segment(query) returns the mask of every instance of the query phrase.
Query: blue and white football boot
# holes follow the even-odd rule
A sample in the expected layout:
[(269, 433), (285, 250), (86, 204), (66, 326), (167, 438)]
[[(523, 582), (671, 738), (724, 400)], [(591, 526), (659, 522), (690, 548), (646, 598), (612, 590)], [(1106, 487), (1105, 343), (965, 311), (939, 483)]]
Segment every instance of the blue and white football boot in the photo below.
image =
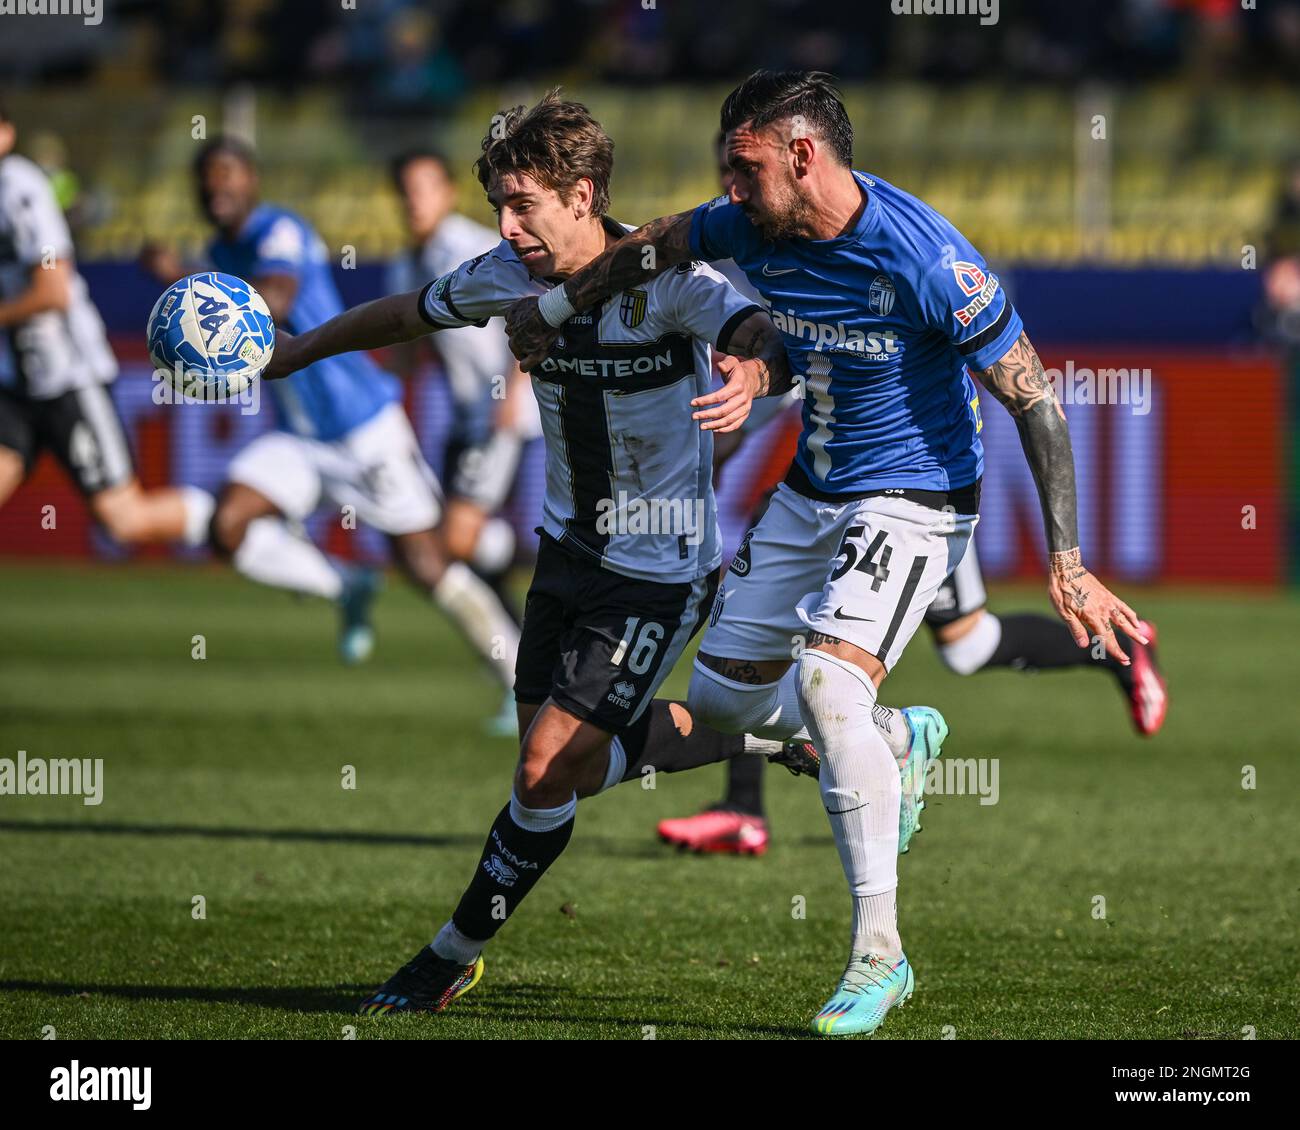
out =
[(905, 955), (892, 960), (869, 953), (852, 956), (834, 993), (810, 1023), (812, 1031), (820, 1036), (841, 1036), (872, 1033), (880, 1027), (890, 1009), (903, 1006), (910, 998), (914, 989), (914, 975)]
[(908, 853), (913, 833), (920, 831), (919, 816), (925, 805), (924, 792), (928, 768), (941, 755), (942, 745), (949, 733), (946, 721), (938, 710), (925, 706), (902, 707), (902, 713), (909, 727), (911, 738), (906, 760), (899, 762), (902, 788), (899, 822), (899, 854)]

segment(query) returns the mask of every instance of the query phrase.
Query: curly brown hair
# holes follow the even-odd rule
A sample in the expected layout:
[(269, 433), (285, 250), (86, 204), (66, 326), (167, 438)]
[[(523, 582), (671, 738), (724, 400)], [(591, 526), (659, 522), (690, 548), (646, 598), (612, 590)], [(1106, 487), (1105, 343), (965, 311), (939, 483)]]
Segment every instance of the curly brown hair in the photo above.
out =
[(561, 98), (558, 88), (550, 91), (531, 109), (520, 105), (494, 115), (489, 133), (482, 139), (482, 152), (473, 169), (484, 190), (505, 173), (525, 173), (544, 187), (554, 190), (566, 204), (576, 183), (585, 177), (593, 183), (592, 216), (603, 217), (610, 207), (609, 184), (612, 175), (614, 143), (583, 104)]

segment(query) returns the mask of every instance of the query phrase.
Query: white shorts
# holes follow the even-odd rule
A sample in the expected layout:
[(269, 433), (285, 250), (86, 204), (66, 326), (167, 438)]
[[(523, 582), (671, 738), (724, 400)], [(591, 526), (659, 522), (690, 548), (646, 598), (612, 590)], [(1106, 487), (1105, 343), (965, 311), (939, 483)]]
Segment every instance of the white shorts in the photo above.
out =
[(975, 543), (973, 539), (953, 572), (945, 579), (925, 615), (925, 623), (933, 629), (952, 623), (984, 607), (988, 600)]
[(472, 503), (478, 508), (490, 514), (495, 513), (503, 507), (511, 492), (518, 472), (523, 449), (523, 441), (513, 430), (501, 429), (496, 431), (482, 444), (467, 448), (460, 455), (452, 481), (452, 494)]
[(425, 460), (402, 406), (393, 402), (368, 421), (334, 441), (321, 441), (283, 432), (269, 432), (255, 439), (232, 460), (227, 473), (228, 481), (245, 485), (269, 498), (286, 517), (302, 521), (318, 508), (322, 497), (338, 507), (353, 507), (356, 520), (392, 536), (431, 529), (439, 523), (442, 511), (441, 492), (435, 475)]
[(902, 498), (881, 496), (839, 503), (812, 500), (781, 484), (759, 523), (747, 534), (720, 586), (700, 651), (720, 658), (762, 660), (793, 659), (804, 647), (810, 630), (860, 646), (892, 670), (946, 577), (957, 567), (969, 543), (979, 516), (933, 509)]

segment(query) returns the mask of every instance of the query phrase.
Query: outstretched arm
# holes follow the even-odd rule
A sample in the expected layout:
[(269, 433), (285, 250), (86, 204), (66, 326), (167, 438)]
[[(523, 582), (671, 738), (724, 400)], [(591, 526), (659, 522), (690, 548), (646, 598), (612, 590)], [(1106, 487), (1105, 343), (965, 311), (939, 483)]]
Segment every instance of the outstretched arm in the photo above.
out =
[(290, 335), (277, 329), (275, 347), (271, 362), (263, 374), (264, 380), (281, 378), (324, 358), (347, 352), (372, 350), (414, 340), (436, 330), (420, 313), (421, 290), (374, 300), (350, 309), (299, 335)]
[(690, 259), (690, 234), (693, 211), (651, 221), (630, 233), (574, 274), (545, 298), (545, 306), (539, 309), (539, 300), (531, 297), (519, 300), (507, 311), (506, 322), (511, 348), (525, 370), (530, 370), (544, 359), (558, 334), (558, 327), (574, 313), (588, 309), (604, 298), (633, 286), (647, 282), (670, 267)]
[(1087, 646), (1091, 635), (1102, 639), (1110, 656), (1126, 665), (1129, 660), (1114, 637), (1113, 626), (1146, 644), (1137, 615), (1084, 567), (1079, 546), (1076, 487), (1071, 443), (1065, 417), (1039, 358), (1026, 333), (1022, 333), (1010, 350), (990, 368), (974, 372), (984, 386), (1006, 407), (1016, 422), (1023, 448), (1038, 490), (1049, 551), (1049, 594), (1056, 609), (1080, 646)]

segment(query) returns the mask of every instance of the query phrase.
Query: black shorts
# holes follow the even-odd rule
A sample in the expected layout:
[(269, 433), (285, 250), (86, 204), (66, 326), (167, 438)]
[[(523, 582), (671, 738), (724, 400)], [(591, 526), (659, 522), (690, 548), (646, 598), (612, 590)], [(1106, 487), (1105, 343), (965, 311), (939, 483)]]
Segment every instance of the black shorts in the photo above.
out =
[(516, 670), (515, 699), (522, 704), (540, 705), (549, 698), (571, 714), (616, 734), (640, 716), (706, 617), (718, 585), (718, 570), (693, 582), (661, 583), (624, 576), (601, 567), (595, 560), (561, 547), (556, 540), (542, 533), (533, 581), (527, 596)]
[(18, 453), (23, 460), (25, 474), (30, 473), (43, 449), (51, 450), (71, 475), (83, 493), (89, 495), (130, 481), (135, 473), (130, 449), (115, 405), (106, 387), (97, 384), (48, 399), (31, 399), (0, 387), (0, 445)]

